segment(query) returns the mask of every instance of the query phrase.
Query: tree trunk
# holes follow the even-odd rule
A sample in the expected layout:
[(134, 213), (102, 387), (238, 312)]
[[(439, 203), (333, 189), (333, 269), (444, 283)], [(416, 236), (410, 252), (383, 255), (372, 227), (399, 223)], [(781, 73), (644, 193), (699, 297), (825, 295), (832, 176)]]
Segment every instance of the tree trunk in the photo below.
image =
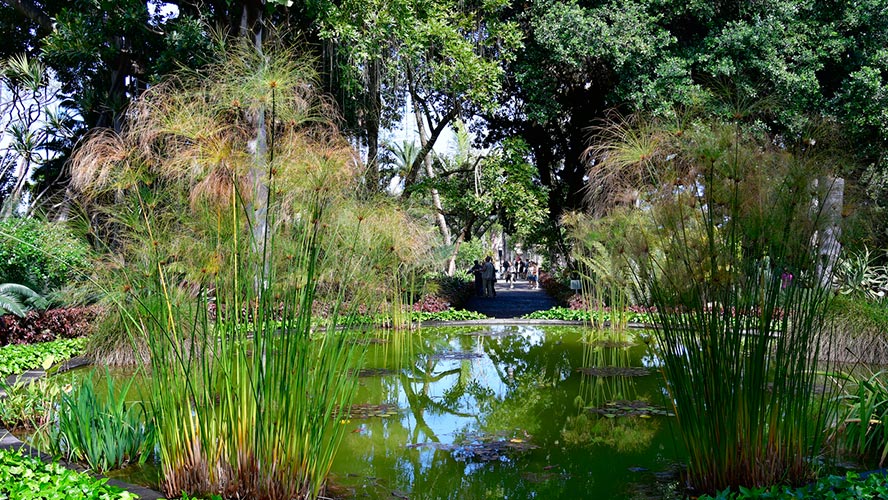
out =
[(30, 162), (27, 156), (23, 155), (19, 157), (17, 170), (18, 174), (16, 182), (13, 189), (0, 210), (0, 220), (10, 219), (15, 214), (16, 210), (20, 203), (25, 184), (27, 180), (30, 169)]
[(823, 206), (818, 210), (822, 228), (817, 232), (818, 246), (817, 276), (821, 287), (831, 287), (833, 271), (841, 249), (840, 243), (842, 211), (844, 188), (844, 178), (822, 178), (815, 181), (815, 185), (823, 195)]
[(379, 60), (374, 58), (370, 62), (368, 70), (369, 74), (368, 90), (369, 94), (366, 109), (367, 151), (367, 161), (365, 177), (366, 186), (370, 192), (377, 192), (380, 188), (379, 183), (380, 179), (378, 161), (380, 116), (381, 112), (380, 81), (379, 77), (380, 65)]
[[(417, 103), (413, 102), (414, 115), (419, 133), (421, 148), (420, 155), (416, 161), (422, 161), (425, 167), (426, 175), (433, 180), (436, 176), (433, 166), (430, 139), (426, 133), (425, 122)], [(443, 208), (438, 190), (434, 188), (431, 191), (433, 206), (436, 212), (436, 219), (442, 235), (443, 243), (449, 246), (452, 242), (452, 237), (443, 212)], [(423, 158), (423, 151), (425, 154)]]

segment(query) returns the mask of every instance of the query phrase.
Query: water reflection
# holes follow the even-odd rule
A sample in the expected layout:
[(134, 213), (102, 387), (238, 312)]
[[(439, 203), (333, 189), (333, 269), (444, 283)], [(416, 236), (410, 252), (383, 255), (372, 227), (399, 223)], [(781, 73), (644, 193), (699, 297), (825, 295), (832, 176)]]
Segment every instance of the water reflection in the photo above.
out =
[[(394, 363), (395, 356), (381, 354), (385, 344), (368, 346), (368, 368), (379, 368), (360, 380), (358, 403), (390, 404), (400, 409), (391, 416), (352, 419), (334, 468), (334, 480), (348, 497), (373, 498), (545, 498), (587, 497), (592, 490), (601, 498), (627, 498), (637, 481), (654, 475), (636, 472), (664, 470), (676, 459), (675, 445), (665, 430), (665, 416), (646, 411), (663, 403), (656, 373), (634, 376), (618, 372), (606, 377), (591, 375), (579, 369), (594, 367), (636, 368), (655, 364), (645, 345), (636, 343), (636, 336), (616, 339), (575, 328), (547, 328), (520, 326), (493, 326), (488, 328), (432, 330), (413, 337), (412, 360)], [(633, 416), (596, 413), (589, 410), (622, 401), (643, 401)]]

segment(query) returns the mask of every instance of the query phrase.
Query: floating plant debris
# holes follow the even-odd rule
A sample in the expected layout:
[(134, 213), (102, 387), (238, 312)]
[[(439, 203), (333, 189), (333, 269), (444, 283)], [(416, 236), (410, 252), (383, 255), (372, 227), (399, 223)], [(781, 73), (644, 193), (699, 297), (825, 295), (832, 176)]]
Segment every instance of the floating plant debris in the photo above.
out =
[(435, 354), (431, 356), (431, 359), (438, 360), (461, 360), (476, 359), (483, 358), (484, 354), (480, 353), (461, 351), (449, 351)]
[(472, 434), (467, 436), (460, 442), (451, 444), (434, 442), (410, 444), (407, 448), (430, 448), (452, 452), (455, 459), (464, 461), (491, 462), (506, 460), (506, 454), (528, 451), (539, 447), (529, 442), (524, 438), (514, 438), (508, 439), (500, 435), (484, 435)]
[(530, 472), (526, 472), (521, 474), (522, 478), (532, 483), (540, 483), (548, 481), (554, 479), (568, 479), (571, 475), (564, 473), (547, 472), (539, 473)]
[(595, 340), (593, 341), (589, 341), (587, 344), (594, 348), (626, 349), (637, 345), (636, 343), (626, 341), (616, 340)]
[[(391, 369), (381, 368), (364, 368), (357, 371), (357, 377), (380, 377), (389, 376), (397, 374), (397, 371)], [(354, 371), (350, 373), (354, 376)]]
[(577, 370), (590, 376), (609, 377), (622, 376), (625, 377), (637, 377), (649, 375), (651, 371), (647, 368), (639, 367), (594, 367), (580, 368)]
[(385, 404), (356, 404), (351, 406), (351, 411), (347, 417), (341, 417), (339, 418), (352, 419), (364, 419), (377, 417), (384, 418), (390, 417), (398, 415), (398, 409), (395, 405)]
[(610, 401), (601, 407), (590, 407), (585, 409), (590, 412), (601, 415), (608, 418), (621, 417), (634, 417), (649, 418), (653, 416), (674, 416), (673, 413), (662, 407), (656, 406), (647, 401), (642, 401), (638, 400), (634, 401), (619, 400), (617, 401)]
[(352, 342), (358, 345), (386, 344), (390, 342), (388, 339), (375, 337), (373, 338), (365, 338), (353, 340)]

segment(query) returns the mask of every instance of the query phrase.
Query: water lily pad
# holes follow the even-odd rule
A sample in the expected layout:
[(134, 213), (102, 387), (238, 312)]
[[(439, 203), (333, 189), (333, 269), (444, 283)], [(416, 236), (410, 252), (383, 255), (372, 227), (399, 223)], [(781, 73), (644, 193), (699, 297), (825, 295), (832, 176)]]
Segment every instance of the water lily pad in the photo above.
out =
[(461, 351), (449, 351), (447, 352), (443, 352), (432, 355), (431, 358), (435, 360), (461, 360), (476, 359), (483, 358), (484, 354), (480, 353)]
[(654, 405), (647, 401), (629, 401), (622, 400), (618, 401), (611, 401), (600, 407), (590, 407), (585, 409), (591, 413), (598, 414), (606, 418), (625, 417), (631, 417), (650, 418), (654, 416), (674, 416), (674, 414), (665, 408)]
[(359, 404), (351, 406), (351, 411), (348, 416), (343, 418), (354, 419), (383, 418), (387, 418), (398, 415), (397, 409), (394, 405), (386, 404)]
[(407, 448), (432, 448), (451, 452), (455, 459), (468, 462), (493, 462), (506, 460), (508, 455), (538, 448), (539, 447), (531, 443), (525, 438), (508, 438), (500, 434), (492, 435), (469, 434), (457, 442), (448, 444), (432, 442), (411, 444)]
[(651, 371), (647, 368), (641, 367), (617, 367), (609, 366), (607, 367), (593, 367), (579, 368), (578, 371), (591, 376), (606, 377), (614, 377), (618, 376), (627, 377), (637, 377), (649, 375)]

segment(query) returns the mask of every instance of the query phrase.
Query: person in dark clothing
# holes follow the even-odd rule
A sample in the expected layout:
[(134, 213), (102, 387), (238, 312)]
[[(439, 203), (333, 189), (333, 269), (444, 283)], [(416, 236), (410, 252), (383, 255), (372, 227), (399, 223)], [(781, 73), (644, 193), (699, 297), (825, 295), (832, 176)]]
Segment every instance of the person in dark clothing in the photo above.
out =
[(475, 284), (475, 292), (476, 296), (480, 297), (484, 295), (482, 273), (483, 267), (478, 260), (474, 260), (474, 265), (467, 271), (474, 276)]

